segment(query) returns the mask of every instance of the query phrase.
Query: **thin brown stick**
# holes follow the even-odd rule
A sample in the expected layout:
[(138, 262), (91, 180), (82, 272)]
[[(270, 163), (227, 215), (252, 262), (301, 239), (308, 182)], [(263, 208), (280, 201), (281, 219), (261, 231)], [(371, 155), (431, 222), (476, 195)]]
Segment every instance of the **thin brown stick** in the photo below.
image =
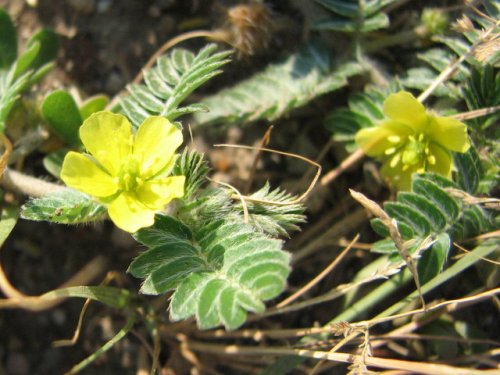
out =
[[(258, 150), (256, 154), (252, 163), (248, 180), (247, 181), (243, 190), (246, 195), (250, 192), (254, 177), (257, 169), (257, 165), (260, 159), (262, 154), (262, 150)], [(259, 146), (260, 148), (265, 147), (268, 145), (271, 137), (272, 131), (274, 127), (273, 125), (270, 125), (265, 133), (262, 138)]]
[[(76, 329), (71, 339), (67, 339), (57, 340), (53, 342), (53, 347), (71, 346), (75, 345), (79, 337), (83, 323), (83, 319), (88, 308), (88, 307), (92, 301), (90, 298), (87, 298), (84, 304), (80, 313)], [(98, 286), (103, 286), (107, 285), (114, 279), (119, 275), (115, 272), (108, 272), (106, 276), (103, 281)]]
[(461, 56), (456, 60), (451, 62), (439, 75), (426, 90), (419, 95), (417, 99), (420, 102), (424, 102), (432, 93), (439, 85), (451, 77), (455, 72), (460, 64), (465, 61), (468, 57), (472, 56), (477, 47), (484, 42), (489, 35), (500, 25), (500, 21), (497, 20), (494, 24), (489, 27), (473, 44), (468, 50), (468, 51)]
[[(0, 267), (0, 288), (8, 298), (6, 299), (0, 299), (0, 309), (5, 308), (21, 308), (32, 311), (39, 311), (48, 309), (64, 301), (67, 298), (63, 297), (48, 300), (43, 298), (43, 295), (37, 296), (28, 296), (18, 291), (8, 280), (1, 266)], [(107, 259), (101, 256), (97, 256), (67, 281), (55, 289), (66, 288), (72, 286), (81, 285), (85, 285), (100, 274), (105, 268)]]
[[(315, 160), (316, 163), (320, 164), (323, 160), (335, 142), (330, 138), (328, 142), (322, 149), (318, 155)], [(300, 190), (305, 183), (310, 177), (313, 170), (312, 168), (309, 168), (307, 172), (305, 173), (304, 174), (300, 180), (292, 190), (292, 192)]]
[(331, 183), (337, 179), (340, 175), (356, 163), (360, 161), (364, 156), (363, 149), (359, 148), (340, 163), (337, 167), (326, 174), (322, 177), (320, 181), (319, 186), (323, 187)]
[[(206, 37), (218, 41), (227, 41), (227, 35), (221, 30), (209, 31), (211, 30), (195, 30), (193, 31), (187, 32), (172, 38), (166, 42), (153, 54), (135, 77), (132, 82), (134, 84), (140, 83), (144, 76), (144, 72), (152, 67), (160, 56), (167, 52), (171, 48), (176, 45), (187, 40), (200, 37)], [(107, 109), (112, 109), (117, 103), (120, 96), (126, 93), (126, 90), (123, 90), (115, 96), (113, 100), (107, 105)]]
[(489, 339), (476, 339), (457, 337), (453, 336), (437, 335), (432, 335), (418, 334), (406, 333), (408, 334), (390, 335), (377, 335), (371, 336), (371, 342), (390, 339), (391, 340), (406, 340), (410, 339), (415, 340), (430, 340), (428, 341), (435, 340), (446, 341), (461, 342), (471, 344), (484, 344), (491, 345), (500, 346), (500, 341), (497, 341)]
[[(482, 260), (486, 262), (491, 263), (495, 265), (500, 265), (500, 262), (489, 259), (484, 257), (476, 256), (477, 257)], [(467, 253), (476, 255), (474, 253), (466, 249), (458, 244), (454, 242), (453, 244), (460, 250)]]
[(310, 256), (322, 246), (324, 246), (328, 241), (330, 239), (341, 236), (358, 227), (361, 223), (365, 221), (368, 216), (365, 209), (360, 208), (355, 210), (345, 217), (338, 221), (322, 234), (310, 241), (301, 249), (293, 253), (292, 263), (296, 263), (305, 258)]
[(138, 74), (136, 76), (132, 82), (136, 84), (142, 80), (144, 72), (152, 67), (158, 58), (171, 48), (180, 43), (193, 38), (205, 37), (213, 39), (221, 40), (222, 35), (220, 31), (202, 30), (196, 30), (187, 32), (172, 38), (163, 44), (149, 59)]
[(467, 120), (484, 116), (498, 112), (500, 109), (500, 105), (496, 106), (494, 106), (475, 110), (466, 112), (464, 112), (450, 116), (451, 117), (460, 121)]
[(0, 182), (0, 185), (10, 191), (18, 192), (33, 197), (40, 197), (52, 192), (68, 189), (64, 186), (53, 183), (34, 177), (22, 173), (8, 168), (6, 168)]
[(7, 136), (1, 132), (0, 137), (0, 142), (4, 147), (4, 151), (2, 155), (0, 157), (0, 179), (3, 174), (7, 166), (10, 156), (12, 153), (13, 147), (11, 142)]
[(220, 147), (237, 148), (255, 150), (269, 152), (287, 156), (299, 159), (309, 164), (313, 165), (317, 168), (317, 172), (310, 185), (306, 191), (302, 195), (295, 199), (285, 202), (273, 201), (257, 199), (247, 196), (243, 196), (244, 199), (251, 202), (268, 204), (273, 205), (277, 205), (284, 206), (296, 204), (302, 202), (309, 194), (313, 189), (320, 176), (322, 168), (319, 164), (307, 158), (300, 155), (272, 149), (242, 145), (226, 144), (217, 144), (213, 147)]
[(401, 318), (415, 315), (421, 313), (435, 311), (440, 309), (445, 308), (449, 311), (456, 309), (458, 305), (462, 305), (466, 306), (477, 303), (486, 299), (488, 299), (500, 294), (500, 287), (494, 289), (488, 290), (484, 292), (474, 295), (458, 299), (445, 301), (437, 304), (433, 306), (427, 306), (425, 310), (423, 308), (410, 311), (390, 316), (373, 319), (356, 323), (369, 326), (369, 327), (397, 319)]
[(351, 249), (354, 244), (356, 243), (359, 238), (359, 234), (357, 234), (347, 247), (322, 271), (315, 277), (305, 285), (296, 292), (281, 302), (276, 305), (277, 308), (281, 308), (289, 304), (297, 299), (301, 296), (306, 293), (316, 285), (328, 275), (343, 259)]
[(237, 188), (228, 183), (227, 183), (209, 178), (207, 178), (208, 180), (220, 185), (224, 186), (234, 191), (237, 196), (241, 202), (244, 215), (244, 223), (249, 223), (249, 213), (247, 205), (245, 199), (247, 198), (241, 194)]
[(222, 355), (279, 355), (281, 356), (294, 355), (315, 359), (324, 359), (330, 361), (348, 363), (352, 363), (364, 361), (365, 365), (386, 369), (402, 370), (431, 375), (439, 374), (444, 375), (473, 375), (498, 374), (498, 370), (479, 370), (457, 367), (434, 363), (409, 361), (383, 358), (377, 357), (365, 357), (348, 353), (332, 353), (303, 349), (293, 349), (286, 347), (262, 347), (231, 345), (221, 345), (201, 342), (187, 341), (186, 345), (191, 350)]

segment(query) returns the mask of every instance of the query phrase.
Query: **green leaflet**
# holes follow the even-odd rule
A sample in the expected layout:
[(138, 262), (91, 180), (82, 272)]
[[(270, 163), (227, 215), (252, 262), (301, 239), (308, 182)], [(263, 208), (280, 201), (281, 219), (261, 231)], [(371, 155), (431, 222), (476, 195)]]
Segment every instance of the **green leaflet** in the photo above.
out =
[(6, 11), (0, 7), (0, 69), (8, 68), (15, 60), (17, 55), (17, 44), (16, 31), (14, 25)]
[(196, 151), (185, 148), (177, 161), (173, 171), (173, 175), (182, 175), (186, 176), (184, 199), (191, 199), (206, 180), (207, 175), (210, 170), (203, 154)]
[(2, 208), (0, 216), (0, 247), (2, 246), (14, 228), (17, 222), (19, 214), (19, 211), (17, 207), (5, 206), (7, 207)]
[[(289, 237), (289, 232), (299, 230), (298, 224), (307, 221), (303, 214), (305, 207), (300, 203), (284, 205), (279, 205), (265, 204), (257, 202), (247, 201), (247, 206), (250, 224), (258, 231), (276, 237), (280, 236)], [(278, 202), (283, 203), (293, 201), (296, 197), (292, 196), (279, 188), (272, 190), (268, 182), (260, 189), (249, 196), (253, 199)], [(236, 208), (242, 210), (241, 203), (237, 201)]]
[(348, 77), (358, 74), (362, 71), (361, 66), (355, 63), (350, 63), (334, 67), (327, 48), (317, 43), (310, 43), (303, 46), (295, 53), (282, 62), (269, 65), (264, 71), (256, 74), (252, 77), (241, 82), (232, 87), (223, 90), (205, 99), (202, 103), (210, 108), (210, 112), (195, 115), (197, 123), (202, 126), (209, 125), (234, 123), (242, 124), (263, 119), (268, 120), (274, 120), (297, 108), (301, 107), (320, 95), (336, 90), (346, 85)]
[(40, 31), (31, 37), (26, 44), (26, 48), (18, 57), (17, 52), (17, 41), (14, 27), (7, 13), (0, 7), (0, 133), (4, 132), (5, 122), (10, 112), (22, 93), (26, 91), (30, 86), (38, 82), (52, 67), (51, 61), (56, 57), (58, 46), (58, 38), (56, 34), (49, 30), (44, 30)]
[[(463, 90), (465, 100), (469, 110), (474, 110), (496, 106), (500, 101), (500, 73), (491, 64), (472, 68), (469, 80)], [(481, 129), (487, 130), (486, 137), (488, 133), (492, 135), (492, 138), (498, 140), (500, 135), (500, 130), (493, 125), (498, 123), (500, 119), (500, 112), (496, 111), (486, 116), (474, 119), (468, 121), (473, 131), (477, 131)], [(479, 136), (483, 132), (478, 132)]]
[(332, 136), (335, 141), (343, 142), (347, 150), (351, 152), (358, 148), (354, 140), (356, 134), (360, 129), (375, 126), (378, 122), (384, 118), (382, 107), (385, 99), (389, 94), (399, 91), (403, 88), (398, 81), (394, 79), (388, 87), (384, 89), (373, 87), (368, 87), (364, 93), (357, 93), (350, 96), (348, 102), (349, 108), (337, 110), (328, 115), (325, 122), (326, 128), (332, 132)]
[[(384, 208), (388, 215), (396, 219), (399, 229), (404, 240), (416, 240), (409, 248), (415, 247), (429, 236), (435, 241), (431, 248), (426, 251), (418, 263), (419, 274), (424, 281), (429, 280), (441, 271), (447, 258), (452, 241), (480, 234), (492, 229), (493, 222), (489, 214), (478, 206), (465, 206), (444, 189), (457, 187), (453, 182), (435, 174), (422, 174), (413, 176), (412, 192), (399, 192), (395, 201), (385, 202)], [(373, 251), (381, 253), (390, 254), (392, 260), (399, 260), (399, 255), (391, 239), (384, 239), (374, 244)], [(380, 235), (385, 237), (389, 235), (388, 231), (379, 219), (373, 219), (371, 223), (374, 230)]]
[(170, 307), (170, 316), (172, 320), (186, 319), (194, 315), (200, 328), (205, 329), (222, 324), (228, 329), (235, 329), (244, 323), (248, 311), (258, 312), (264, 309), (263, 302), (275, 297), (284, 290), (289, 272), (289, 254), (281, 250), (282, 245), (281, 241), (269, 238), (255, 231), (250, 225), (242, 223), (241, 220), (222, 219), (194, 228), (190, 228), (173, 217), (158, 215), (154, 226), (140, 230), (135, 236), (138, 241), (148, 246), (148, 250), (139, 255), (131, 264), (128, 271), (136, 277), (145, 279), (140, 291), (147, 294), (161, 294), (174, 289)]
[(121, 309), (130, 307), (132, 298), (132, 296), (128, 290), (114, 287), (104, 286), (76, 286), (74, 287), (70, 287), (54, 290), (43, 294), (40, 298), (44, 300), (52, 300), (61, 298), (74, 297), (89, 299), (97, 301), (112, 307)]
[(321, 21), (314, 25), (312, 29), (321, 30), (325, 30), (345, 32), (351, 33), (355, 32), (360, 33), (365, 33), (387, 27), (389, 24), (389, 19), (387, 15), (382, 12), (383, 8), (398, 0), (370, 0), (362, 2), (355, 0), (314, 0), (323, 6), (333, 13), (331, 19)]
[(478, 190), (481, 179), (483, 176), (483, 172), (480, 160), (476, 148), (472, 145), (466, 153), (454, 153), (453, 158), (455, 166), (458, 172), (457, 177), (458, 183), (461, 189), (470, 194), (475, 194)]
[(163, 56), (158, 59), (155, 67), (144, 73), (144, 84), (134, 84), (127, 86), (131, 96), (122, 97), (120, 101), (120, 110), (130, 119), (134, 126), (139, 126), (147, 116), (158, 115), (163, 116), (172, 121), (181, 115), (208, 110), (204, 105), (196, 104), (180, 107), (180, 103), (191, 93), (203, 84), (222, 72), (219, 68), (229, 62), (230, 51), (215, 53), (217, 47), (213, 44), (208, 44), (196, 55), (184, 49), (175, 49), (168, 55)]
[(74, 147), (80, 147), (81, 143), (79, 135), (79, 128), (83, 121), (76, 103), (71, 94), (64, 90), (56, 90), (47, 95), (41, 106), (41, 111), (44, 118), (59, 137), (65, 141), (70, 145)]
[(33, 198), (21, 207), (21, 217), (25, 219), (39, 221), (46, 221), (67, 224), (75, 224), (88, 222), (102, 219), (107, 209), (95, 201), (87, 195), (68, 188), (63, 190), (48, 194), (40, 198)]

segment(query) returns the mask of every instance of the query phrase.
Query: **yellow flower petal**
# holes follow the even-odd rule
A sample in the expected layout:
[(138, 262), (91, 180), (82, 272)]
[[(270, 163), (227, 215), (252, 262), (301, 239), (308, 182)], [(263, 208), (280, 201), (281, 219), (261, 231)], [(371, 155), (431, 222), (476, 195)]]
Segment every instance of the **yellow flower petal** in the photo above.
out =
[(467, 128), (465, 124), (455, 119), (447, 117), (432, 117), (431, 120), (429, 129), (427, 133), (429, 138), (434, 142), (439, 144), (450, 150), (457, 152), (465, 152), (469, 149), (470, 145), (467, 133)]
[(127, 118), (121, 115), (112, 113), (108, 111), (101, 111), (90, 116), (83, 124), (80, 128), (80, 137), (85, 147), (95, 158), (112, 176), (116, 176), (119, 172), (122, 161), (131, 153), (132, 141), (131, 126)]
[(384, 102), (383, 107), (384, 114), (391, 119), (401, 122), (409, 126), (417, 132), (423, 131), (427, 122), (427, 116), (425, 108), (411, 93), (405, 91), (401, 91), (397, 93), (389, 95)]
[(452, 161), (450, 152), (445, 149), (439, 145), (431, 143), (429, 146), (429, 154), (433, 156), (435, 160), (434, 164), (429, 163), (427, 169), (428, 171), (437, 173), (447, 177), (451, 177), (451, 169)]
[(158, 210), (163, 209), (163, 207), (173, 199), (182, 197), (184, 193), (185, 176), (172, 176), (167, 178), (151, 180), (144, 183), (137, 190), (137, 196), (144, 205), (152, 209)]
[(387, 161), (382, 167), (380, 171), (381, 174), (384, 179), (388, 180), (390, 184), (395, 187), (399, 190), (409, 191), (411, 188), (411, 178), (412, 174), (418, 172), (419, 166), (417, 165), (408, 167), (401, 163), (396, 164), (393, 168), (390, 164), (390, 161)]
[(183, 139), (182, 132), (169, 121), (163, 117), (158, 116), (154, 116), (148, 118), (142, 123), (137, 132), (135, 138), (133, 151), (134, 155), (139, 156), (142, 161), (141, 170), (141, 174), (146, 179), (156, 175), (169, 166), (173, 166), (173, 158), (176, 150), (182, 143)]
[(150, 226), (154, 224), (154, 219), (155, 211), (148, 208), (141, 204), (135, 195), (130, 193), (122, 193), (114, 200), (111, 203), (108, 207), (108, 212), (111, 219), (115, 224), (115, 225), (124, 230), (131, 233), (135, 232), (142, 228)]
[(117, 192), (118, 187), (116, 182), (111, 176), (90, 160), (90, 158), (82, 154), (70, 151), (66, 156), (63, 162), (61, 173), (61, 178), (68, 186), (93, 196), (98, 197), (107, 197)]
[(407, 136), (413, 133), (411, 129), (404, 125), (389, 120), (381, 122), (377, 127), (365, 128), (358, 131), (355, 137), (355, 141), (363, 150), (368, 156), (377, 156), (386, 154), (386, 150), (396, 148), (401, 142), (406, 140)]

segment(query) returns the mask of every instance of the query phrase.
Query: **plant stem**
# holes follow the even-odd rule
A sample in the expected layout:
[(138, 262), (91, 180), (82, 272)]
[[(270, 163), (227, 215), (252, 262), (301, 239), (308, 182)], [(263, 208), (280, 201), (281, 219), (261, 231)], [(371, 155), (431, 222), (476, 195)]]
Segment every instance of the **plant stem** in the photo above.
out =
[(20, 172), (6, 168), (0, 182), (0, 185), (8, 190), (17, 192), (34, 197), (40, 197), (52, 192), (64, 190), (67, 187), (24, 174)]

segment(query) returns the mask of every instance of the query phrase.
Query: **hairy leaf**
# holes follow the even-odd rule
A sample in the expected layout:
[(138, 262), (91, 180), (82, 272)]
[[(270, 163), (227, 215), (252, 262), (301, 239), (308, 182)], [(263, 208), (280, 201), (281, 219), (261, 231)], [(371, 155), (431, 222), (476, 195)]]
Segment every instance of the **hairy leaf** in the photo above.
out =
[(377, 122), (383, 119), (384, 115), (382, 110), (384, 101), (387, 96), (402, 89), (402, 86), (395, 79), (387, 88), (383, 89), (375, 87), (368, 87), (364, 93), (357, 93), (350, 96), (348, 101), (349, 109), (343, 109), (337, 110), (328, 115), (325, 122), (326, 128), (332, 132), (333, 140), (345, 143), (346, 149), (351, 152), (358, 148), (354, 141), (356, 133), (362, 128), (375, 126)]
[(168, 55), (164, 55), (158, 59), (155, 67), (144, 73), (144, 84), (134, 84), (127, 86), (131, 96), (121, 97), (120, 106), (121, 110), (137, 128), (148, 116), (157, 115), (163, 116), (172, 121), (181, 115), (207, 110), (206, 106), (193, 104), (183, 107), (179, 106), (193, 91), (215, 76), (221, 73), (220, 67), (229, 62), (227, 58), (232, 51), (215, 53), (217, 47), (213, 44), (208, 44), (196, 55), (184, 49), (175, 49)]
[(209, 168), (203, 154), (193, 150), (190, 152), (186, 147), (177, 161), (174, 171), (174, 175), (182, 175), (186, 176), (185, 189), (185, 194), (183, 199), (187, 200), (191, 199), (205, 181), (209, 170)]
[(17, 41), (15, 29), (14, 25), (6, 11), (0, 6), (0, 69), (8, 68), (15, 60), (17, 55)]
[(263, 119), (268, 120), (274, 120), (307, 103), (321, 95), (346, 86), (348, 77), (359, 73), (363, 70), (358, 64), (350, 63), (334, 67), (327, 49), (316, 43), (311, 43), (305, 45), (283, 62), (269, 65), (264, 71), (256, 74), (252, 77), (205, 99), (203, 103), (211, 110), (207, 113), (200, 113), (195, 116), (198, 125), (227, 124), (242, 124)]
[(55, 56), (58, 46), (58, 39), (55, 33), (47, 30), (40, 31), (31, 38), (26, 45), (26, 49), (16, 59), (17, 53), (17, 42), (14, 27), (7, 13), (0, 7), (0, 134), (4, 131), (7, 118), (11, 110), (21, 94), (31, 86), (39, 81), (52, 67), (51, 61)]
[(205, 329), (222, 324), (229, 329), (235, 329), (245, 322), (248, 311), (261, 312), (264, 308), (263, 301), (273, 298), (283, 291), (289, 271), (289, 254), (281, 250), (281, 241), (269, 238), (255, 231), (252, 226), (235, 219), (220, 219), (190, 228), (173, 217), (157, 216), (154, 226), (140, 230), (136, 235), (136, 239), (148, 246), (147, 250), (134, 259), (129, 268), (131, 274), (144, 280), (141, 291), (147, 294), (160, 294), (174, 289), (170, 307), (170, 316), (172, 320), (185, 319), (194, 315), (200, 328)]
[(40, 221), (46, 221), (67, 224), (75, 224), (88, 222), (102, 219), (106, 211), (105, 207), (94, 201), (91, 197), (79, 192), (68, 188), (63, 190), (48, 194), (40, 198), (33, 198), (21, 207), (21, 217), (25, 219)]
[(321, 21), (314, 25), (312, 29), (321, 30), (326, 30), (353, 33), (366, 33), (387, 27), (389, 24), (389, 19), (387, 15), (382, 12), (383, 8), (398, 0), (370, 0), (361, 2), (356, 0), (314, 0), (323, 6), (327, 9), (332, 12), (332, 18)]
[[(407, 241), (421, 241), (430, 236), (435, 242), (431, 249), (426, 251), (434, 254), (424, 255), (421, 261), (426, 266), (420, 266), (423, 276), (432, 278), (443, 265), (452, 242), (464, 238), (483, 233), (493, 228), (493, 221), (489, 214), (477, 205), (467, 206), (450, 195), (445, 189), (450, 188), (456, 189), (457, 185), (441, 176), (427, 173), (413, 176), (412, 187), (412, 192), (399, 192), (395, 201), (384, 202), (384, 208), (388, 215), (397, 221), (398, 228), (403, 238)], [(383, 240), (375, 244), (374, 251), (394, 254), (398, 257), (397, 250), (391, 240)], [(389, 235), (387, 228), (377, 219), (373, 219), (370, 224), (378, 234), (385, 237)]]
[[(266, 183), (260, 190), (250, 195), (251, 200), (246, 201), (247, 208), (249, 214), (250, 224), (257, 230), (275, 237), (282, 236), (289, 237), (288, 232), (299, 230), (298, 224), (305, 222), (305, 217), (303, 214), (305, 208), (301, 203), (285, 204), (285, 205), (262, 202), (258, 201), (264, 201), (282, 203), (292, 202), (296, 197), (291, 195), (280, 189), (271, 190), (270, 184)], [(238, 203), (235, 208), (242, 209), (242, 205)]]

